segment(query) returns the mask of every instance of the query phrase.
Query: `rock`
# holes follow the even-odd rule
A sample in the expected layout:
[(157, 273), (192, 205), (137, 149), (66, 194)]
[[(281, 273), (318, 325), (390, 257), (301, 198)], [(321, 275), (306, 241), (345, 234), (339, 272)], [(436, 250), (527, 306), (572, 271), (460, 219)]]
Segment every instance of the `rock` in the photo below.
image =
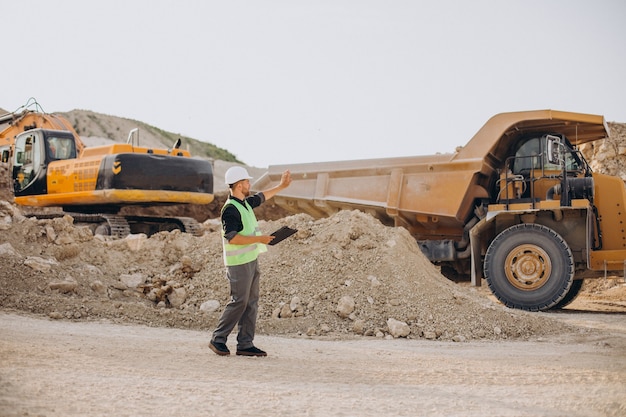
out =
[(367, 277), (370, 282), (372, 287), (377, 287), (381, 285), (380, 281), (374, 276), (371, 275)]
[(137, 288), (137, 287), (145, 282), (145, 280), (144, 276), (140, 273), (137, 273), (133, 274), (124, 274), (120, 275), (120, 282), (123, 284), (128, 288)]
[(46, 272), (50, 270), (52, 266), (57, 266), (60, 264), (56, 260), (48, 259), (44, 259), (39, 257), (33, 256), (29, 256), (24, 262), (24, 264), (38, 271), (42, 272)]
[(352, 296), (342, 296), (339, 301), (336, 309), (336, 313), (342, 318), (348, 318), (355, 308), (355, 302)]
[(158, 295), (159, 290), (155, 289), (157, 288), (153, 288), (146, 294), (146, 298), (151, 301), (155, 303), (160, 301)]
[(280, 311), (279, 316), (281, 318), (289, 318), (293, 316), (293, 312), (289, 304), (285, 304), (281, 307)]
[(70, 234), (66, 232), (62, 232), (55, 238), (54, 243), (58, 245), (67, 245), (71, 244), (75, 242), (75, 240)]
[(7, 243), (0, 244), (0, 256), (4, 256), (14, 258), (21, 258), (21, 255), (15, 250), (11, 244), (7, 242)]
[(84, 270), (89, 274), (102, 275), (102, 271), (97, 267), (93, 265), (87, 264), (85, 265), (83, 265)]
[(191, 267), (192, 265), (192, 258), (187, 255), (183, 255), (181, 258), (181, 262), (184, 268), (185, 267)]
[(127, 290), (128, 289), (127, 285), (119, 281), (117, 281), (112, 283), (112, 287), (118, 290), (123, 291)]
[(125, 239), (125, 241), (131, 251), (139, 251), (143, 246), (143, 245), (147, 238), (147, 235), (141, 233), (139, 234), (134, 234), (128, 235)]
[(387, 321), (387, 325), (389, 330), (389, 333), (395, 338), (408, 336), (410, 333), (410, 328), (408, 324), (404, 322), (397, 320), (393, 318), (389, 318)]
[(9, 225), (14, 221), (20, 221), (23, 217), (16, 208), (15, 208), (7, 201), (0, 199), (0, 218), (2, 218), (1, 222)]
[(54, 242), (57, 237), (57, 235), (54, 229), (51, 225), (47, 225), (44, 230), (45, 230), (45, 232), (47, 239), (50, 243)]
[(364, 334), (366, 325), (365, 321), (361, 319), (356, 319), (353, 324), (352, 331), (356, 334)]
[(173, 308), (178, 308), (182, 306), (186, 300), (187, 296), (187, 293), (184, 287), (180, 287), (182, 288), (175, 288), (171, 293), (167, 295), (167, 298), (170, 304)]
[(195, 268), (194, 269), (192, 258), (187, 255), (183, 255), (181, 258), (181, 271), (188, 276), (192, 276), (199, 270)]
[(208, 312), (212, 312), (217, 311), (220, 307), (220, 302), (216, 300), (208, 300), (201, 304), (200, 309), (201, 311)]
[(299, 297), (295, 296), (294, 296), (291, 301), (290, 304), (290, 308), (292, 311), (296, 311), (300, 306), (301, 308), (301, 300)]
[(436, 332), (432, 331), (425, 331), (423, 335), (425, 339), (431, 340), (435, 340), (437, 337), (437, 336)]
[(49, 288), (52, 290), (57, 290), (62, 293), (67, 293), (74, 292), (78, 285), (77, 281), (66, 279), (68, 280), (60, 281), (53, 281), (49, 283)]
[(90, 284), (90, 288), (95, 292), (99, 294), (104, 295), (106, 294), (106, 287), (101, 281), (97, 280), (95, 281), (94, 281)]

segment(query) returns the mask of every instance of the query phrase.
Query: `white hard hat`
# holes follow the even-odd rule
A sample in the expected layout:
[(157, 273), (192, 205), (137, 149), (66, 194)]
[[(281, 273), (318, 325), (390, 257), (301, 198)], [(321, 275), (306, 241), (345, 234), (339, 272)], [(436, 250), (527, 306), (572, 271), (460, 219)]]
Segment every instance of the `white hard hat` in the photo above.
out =
[(230, 185), (242, 180), (247, 179), (253, 179), (249, 175), (246, 169), (240, 166), (233, 166), (228, 169), (225, 174), (225, 181), (226, 185)]

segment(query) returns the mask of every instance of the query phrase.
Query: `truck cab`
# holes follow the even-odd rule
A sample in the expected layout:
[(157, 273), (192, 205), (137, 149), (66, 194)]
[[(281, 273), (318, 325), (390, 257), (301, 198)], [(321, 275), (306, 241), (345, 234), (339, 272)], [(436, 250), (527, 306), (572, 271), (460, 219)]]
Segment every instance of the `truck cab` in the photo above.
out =
[[(545, 134), (541, 136), (533, 135), (521, 138), (513, 144), (509, 157), (506, 158), (504, 167), (499, 170), (500, 174), (496, 184), (496, 190), (491, 194), (496, 196), (495, 200), (500, 203), (505, 202), (511, 203), (529, 201), (551, 200), (562, 194), (559, 185), (565, 176), (570, 179), (591, 178), (592, 174), (590, 167), (580, 152), (572, 147), (571, 143), (563, 135)], [(589, 185), (589, 181), (579, 181), (575, 180), (570, 182), (569, 186), (580, 185)]]

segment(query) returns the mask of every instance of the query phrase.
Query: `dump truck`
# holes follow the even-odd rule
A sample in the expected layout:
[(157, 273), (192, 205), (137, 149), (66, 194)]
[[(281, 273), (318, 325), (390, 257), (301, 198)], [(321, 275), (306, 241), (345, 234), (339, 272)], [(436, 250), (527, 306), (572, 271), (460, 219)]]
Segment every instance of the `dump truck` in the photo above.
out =
[(318, 218), (343, 210), (359, 209), (377, 218), (385, 225), (406, 228), (416, 240), (421, 250), (447, 276), (466, 277), (479, 286), (484, 278), (495, 296), (508, 307), (532, 311), (561, 308), (572, 302), (582, 288), (583, 279), (623, 274), (626, 267), (626, 189), (622, 179), (593, 172), (577, 146), (609, 137), (609, 129), (603, 116), (551, 110), (500, 113), (490, 118), (466, 145), (449, 154), (282, 165), (272, 166), (254, 185), (253, 189), (265, 189), (277, 184), (283, 171), (289, 168), (293, 179), (292, 185), (275, 196), (275, 203), (293, 213), (303, 212)]
[[(213, 201), (213, 169), (211, 161), (192, 157), (188, 151), (180, 149), (180, 139), (169, 149), (165, 149), (139, 146), (138, 129), (130, 131), (127, 142), (87, 148), (68, 120), (59, 115), (45, 113), (39, 109), (38, 103), (30, 102), (38, 108), (31, 110), (29, 103), (16, 111), (0, 116), (0, 150), (3, 162), (8, 162), (15, 203), (29, 208), (31, 216), (47, 218), (68, 214), (73, 217), (76, 224), (85, 224), (96, 234), (124, 237), (131, 233), (143, 233), (150, 235), (162, 231), (179, 230), (197, 235), (202, 234), (202, 228), (196, 220), (190, 217), (164, 217), (121, 214), (124, 208), (154, 207), (177, 204), (208, 204)], [(59, 207), (63, 212), (50, 212), (49, 207)]]

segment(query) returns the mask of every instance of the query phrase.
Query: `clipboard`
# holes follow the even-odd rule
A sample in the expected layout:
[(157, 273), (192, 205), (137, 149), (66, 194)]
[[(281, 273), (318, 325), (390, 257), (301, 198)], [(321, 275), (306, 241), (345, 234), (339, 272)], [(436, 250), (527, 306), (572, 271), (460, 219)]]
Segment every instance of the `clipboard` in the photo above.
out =
[(275, 245), (280, 242), (292, 235), (296, 233), (298, 231), (297, 229), (293, 229), (286, 226), (284, 226), (272, 233), (270, 234), (275, 237), (272, 241), (267, 244), (269, 245)]

